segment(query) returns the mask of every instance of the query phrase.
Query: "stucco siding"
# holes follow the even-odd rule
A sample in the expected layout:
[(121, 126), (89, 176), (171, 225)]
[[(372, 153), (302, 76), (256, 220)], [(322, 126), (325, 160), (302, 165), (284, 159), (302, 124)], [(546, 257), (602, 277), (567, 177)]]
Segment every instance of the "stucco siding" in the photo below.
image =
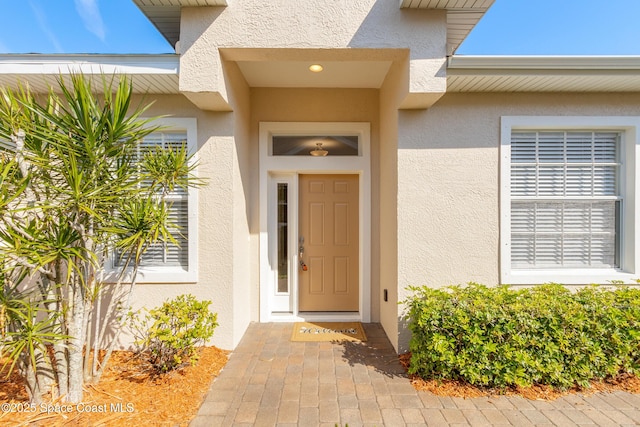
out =
[[(223, 59), (220, 49), (246, 48), (244, 60), (260, 61), (273, 60), (268, 50), (286, 51), (286, 57), (279, 56), (279, 60), (309, 60), (304, 51), (310, 49), (408, 49), (410, 57), (409, 77), (406, 89), (415, 94), (442, 94), (446, 89), (446, 10), (401, 10), (396, 2), (384, 0), (367, 0), (348, 2), (337, 0), (315, 0), (302, 2), (237, 0), (227, 7), (196, 7), (182, 9), (180, 48), (180, 90), (199, 105), (213, 109), (220, 108), (219, 101), (228, 99), (228, 89), (225, 85)], [(415, 99), (409, 103), (417, 105)]]
[[(473, 281), (495, 286), (500, 280), (499, 247), (500, 242), (499, 173), (500, 117), (505, 116), (620, 116), (640, 114), (640, 94), (478, 94), (446, 94), (435, 106), (425, 111), (401, 111), (399, 115), (398, 136), (398, 219), (398, 300), (405, 299), (408, 285), (425, 285), (436, 287)], [(408, 335), (400, 335), (399, 342), (400, 349), (407, 343)]]
[[(402, 100), (403, 86), (406, 81), (403, 77), (409, 62), (405, 61), (396, 64), (391, 68), (380, 91), (380, 137), (381, 141), (380, 148), (380, 238), (381, 242), (379, 267), (381, 288), (380, 303), (380, 321), (394, 347), (398, 347), (398, 329), (399, 325), (398, 298), (397, 226), (398, 214), (397, 192), (398, 178), (397, 160), (398, 126), (398, 106)], [(384, 301), (384, 289), (387, 289), (387, 301)]]
[(598, 116), (635, 115), (640, 113), (640, 94), (596, 94), (590, 95), (568, 94), (448, 94), (427, 111), (400, 112), (398, 152), (398, 165), (399, 241), (403, 242), (399, 248), (400, 277), (404, 284), (425, 284), (436, 286), (471, 281), (495, 284), (499, 282), (498, 255), (500, 118), (504, 116), (523, 115)]
[(258, 319), (252, 291), (252, 265), (258, 263), (253, 255), (250, 230), (251, 188), (250, 182), (251, 176), (250, 160), (252, 152), (249, 130), (250, 114), (250, 90), (236, 64), (230, 62), (226, 67), (225, 74), (230, 90), (230, 100), (235, 113), (227, 115), (229, 120), (233, 119), (234, 134), (232, 175), (233, 183), (233, 235), (232, 239), (233, 249), (233, 341), (234, 347), (242, 337), (250, 321)]
[[(141, 283), (134, 289), (133, 300), (134, 309), (154, 307), (178, 295), (189, 293), (200, 299), (212, 300), (211, 310), (218, 313), (218, 321), (220, 325), (215, 332), (212, 343), (223, 348), (233, 348), (245, 330), (235, 327), (238, 323), (235, 319), (247, 312), (237, 313), (238, 307), (234, 292), (234, 244), (234, 205), (229, 202), (234, 200), (234, 166), (236, 155), (234, 129), (228, 113), (208, 113), (195, 108), (184, 96), (146, 96), (145, 102), (155, 101), (148, 111), (149, 116), (168, 115), (174, 117), (197, 118), (198, 154), (199, 162), (198, 175), (206, 179), (206, 186), (199, 189), (198, 230), (198, 261), (199, 267), (197, 283), (175, 283), (161, 284)], [(127, 337), (123, 336), (123, 344), (127, 345)]]
[(198, 50), (206, 46), (264, 48), (268, 47), (291, 48), (336, 48), (340, 47), (361, 48), (384, 48), (415, 47), (414, 57), (419, 59), (442, 58), (446, 55), (446, 12), (442, 10), (421, 11), (400, 9), (396, 2), (384, 0), (362, 0), (355, 2), (347, 2), (340, 0), (313, 0), (302, 2), (292, 2), (288, 0), (255, 1), (251, 0), (236, 0), (226, 8), (210, 7), (182, 8), (180, 48), (186, 53), (190, 49)]

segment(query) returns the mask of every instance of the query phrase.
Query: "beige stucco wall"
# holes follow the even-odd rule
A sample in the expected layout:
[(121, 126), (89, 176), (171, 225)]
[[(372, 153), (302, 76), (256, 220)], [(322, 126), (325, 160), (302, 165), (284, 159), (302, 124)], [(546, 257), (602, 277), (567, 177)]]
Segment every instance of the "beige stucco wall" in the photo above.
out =
[(360, 0), (356, 1), (326, 0), (293, 1), (285, 0), (258, 1), (254, 0), (235, 0), (226, 7), (194, 7), (182, 9), (179, 51), (181, 55), (180, 72), (180, 90), (197, 104), (210, 109), (225, 108), (219, 104), (228, 98), (228, 89), (224, 76), (224, 61), (218, 49), (243, 48), (258, 49), (253, 53), (245, 53), (245, 60), (269, 60), (269, 55), (263, 52), (270, 49), (286, 50), (286, 59), (291, 61), (307, 59), (304, 49), (371, 49), (402, 48), (409, 49), (410, 60), (405, 87), (413, 96), (407, 96), (407, 104), (419, 103), (419, 95), (440, 96), (446, 89), (446, 10), (416, 10), (400, 9), (398, 2), (386, 0)]
[[(397, 348), (398, 342), (398, 278), (397, 249), (398, 205), (397, 201), (398, 189), (398, 170), (397, 166), (398, 142), (398, 106), (403, 99), (406, 69), (408, 65), (408, 60), (394, 64), (391, 68), (380, 91), (380, 120), (381, 124), (380, 165), (380, 240), (385, 243), (381, 245), (379, 267), (381, 288), (380, 303), (380, 322), (393, 345)], [(384, 301), (384, 290), (388, 290), (387, 301)]]
[[(398, 301), (403, 300), (408, 294), (405, 288), (410, 285), (427, 285), (436, 287), (473, 281), (495, 286), (499, 281), (499, 167), (500, 117), (517, 115), (578, 116), (640, 115), (640, 94), (479, 94), (446, 94), (434, 107), (424, 111), (403, 111), (399, 112), (398, 127), (397, 255)], [(408, 338), (401, 323), (399, 327), (398, 345), (401, 350), (405, 348)]]
[[(283, 89), (249, 88), (232, 60), (225, 60), (219, 48), (256, 48), (255, 60), (271, 60), (269, 52), (278, 51), (278, 60), (295, 60), (305, 57), (305, 50), (311, 48), (336, 49), (369, 48), (378, 56), (382, 48), (404, 48), (408, 57), (396, 77), (396, 90), (402, 99), (409, 91), (442, 93), (445, 87), (444, 69), (446, 38), (446, 19), (444, 11), (407, 11), (386, 0), (366, 0), (355, 2), (316, 0), (305, 2), (239, 0), (225, 8), (186, 8), (182, 9), (180, 49), (180, 89), (187, 97), (165, 98), (154, 106), (154, 112), (197, 117), (198, 121), (199, 152), (201, 160), (200, 173), (209, 180), (209, 186), (200, 190), (199, 245), (199, 282), (191, 285), (145, 285), (136, 291), (135, 299), (150, 307), (180, 293), (190, 292), (213, 301), (212, 309), (218, 312), (220, 325), (213, 340), (215, 344), (228, 348), (235, 347), (249, 321), (259, 320), (259, 226), (258, 127), (260, 121), (355, 121), (371, 123), (372, 182), (371, 233), (371, 314), (374, 321), (380, 321), (380, 270), (382, 266), (380, 238), (380, 130), (379, 91), (375, 89)], [(198, 111), (187, 99), (204, 109), (230, 111), (217, 113)], [(386, 289), (394, 295), (396, 290), (387, 284)], [(393, 295), (385, 305), (392, 306)], [(342, 51), (340, 58), (350, 59)], [(397, 51), (388, 58), (398, 58)], [(228, 106), (220, 108), (221, 99)]]
[[(134, 309), (156, 307), (166, 300), (181, 294), (191, 293), (198, 298), (212, 301), (210, 309), (218, 314), (219, 327), (215, 331), (212, 343), (222, 348), (232, 349), (241, 338), (251, 317), (251, 310), (247, 304), (251, 283), (250, 271), (247, 267), (246, 260), (251, 258), (250, 254), (249, 227), (247, 217), (249, 209), (245, 202), (245, 193), (250, 191), (246, 182), (249, 170), (245, 159), (248, 154), (248, 87), (243, 91), (241, 81), (234, 102), (236, 106), (236, 114), (206, 112), (199, 110), (183, 96), (147, 96), (145, 100), (155, 102), (148, 112), (149, 116), (167, 115), (171, 117), (197, 118), (198, 154), (199, 160), (198, 175), (206, 179), (206, 186), (199, 189), (198, 226), (198, 283), (140, 284), (135, 289), (132, 300)], [(234, 78), (234, 70), (229, 70), (230, 79)], [(126, 344), (127, 336), (123, 336), (123, 343)]]
[(233, 168), (232, 172), (233, 192), (233, 208), (232, 212), (233, 234), (232, 240), (233, 248), (233, 277), (232, 281), (233, 291), (233, 346), (240, 340), (250, 321), (257, 318), (256, 312), (249, 303), (252, 287), (251, 262), (258, 263), (252, 253), (250, 234), (250, 210), (251, 178), (250, 159), (253, 152), (249, 131), (250, 115), (250, 90), (236, 64), (228, 62), (225, 66), (225, 73), (226, 85), (229, 89), (229, 101), (234, 110), (233, 114), (227, 114), (227, 120), (232, 120), (234, 131), (232, 148), (233, 152)]

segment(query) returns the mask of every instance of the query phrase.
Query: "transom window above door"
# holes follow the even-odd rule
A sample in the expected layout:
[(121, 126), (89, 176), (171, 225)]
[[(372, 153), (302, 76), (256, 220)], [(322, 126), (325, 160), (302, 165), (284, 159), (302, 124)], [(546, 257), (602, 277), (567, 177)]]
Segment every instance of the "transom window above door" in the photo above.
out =
[(270, 154), (274, 156), (316, 156), (320, 157), (329, 156), (356, 156), (361, 155), (358, 135), (318, 135), (311, 136), (289, 135), (274, 135), (271, 140)]

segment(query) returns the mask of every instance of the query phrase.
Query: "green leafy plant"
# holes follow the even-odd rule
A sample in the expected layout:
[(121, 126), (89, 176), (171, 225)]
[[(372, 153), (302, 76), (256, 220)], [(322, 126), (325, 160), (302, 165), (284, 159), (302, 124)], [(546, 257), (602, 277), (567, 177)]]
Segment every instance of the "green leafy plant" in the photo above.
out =
[[(0, 263), (3, 292), (18, 289), (30, 298), (18, 296), (23, 303), (3, 306), (0, 327), (3, 333), (0, 349), (22, 373), (36, 403), (48, 389), (37, 386), (38, 371), (52, 371), (55, 381), (50, 389), (65, 402), (82, 402), (84, 383), (98, 381), (118, 340), (124, 315), (128, 312), (142, 257), (149, 246), (176, 243), (172, 235), (176, 227), (169, 222), (167, 192), (175, 188), (191, 188), (202, 183), (192, 175), (195, 163), (186, 147), (157, 149), (140, 156), (142, 141), (161, 128), (153, 123), (155, 118), (143, 118), (150, 104), (134, 105), (133, 88), (129, 78), (102, 77), (101, 88), (80, 73), (57, 79), (57, 86), (37, 96), (27, 88), (0, 88)], [(104, 272), (114, 251), (124, 255), (113, 283), (103, 283)]]
[(32, 403), (41, 403), (41, 391), (46, 388), (54, 381), (55, 373), (50, 361), (46, 356), (48, 348), (69, 338), (60, 332), (57, 326), (59, 313), (48, 311), (35, 294), (30, 294), (2, 286), (0, 290), (0, 356), (8, 356), (4, 363), (9, 366), (7, 377), (18, 366), (26, 379), (25, 384)]
[(212, 301), (198, 301), (193, 295), (181, 295), (172, 300), (166, 302), (161, 306), (150, 310), (142, 319), (138, 313), (130, 313), (130, 326), (136, 338), (137, 352), (145, 356), (157, 372), (165, 372), (173, 370), (188, 364), (194, 365), (198, 359), (197, 347), (202, 345), (212, 336), (217, 325), (217, 313), (211, 313), (208, 308)]
[(470, 282), (467, 286), (453, 286), (443, 289), (412, 287), (413, 294), (406, 301), (412, 334), (410, 372), (428, 379), (447, 379), (462, 380), (475, 385), (502, 388), (509, 386), (530, 386), (534, 384), (544, 384), (563, 389), (575, 386), (589, 387), (589, 380), (601, 379), (624, 372), (637, 373), (640, 368), (640, 290), (621, 285), (613, 290), (595, 286), (589, 286), (573, 292), (558, 284), (548, 284), (526, 289), (513, 289), (506, 286), (491, 288)]

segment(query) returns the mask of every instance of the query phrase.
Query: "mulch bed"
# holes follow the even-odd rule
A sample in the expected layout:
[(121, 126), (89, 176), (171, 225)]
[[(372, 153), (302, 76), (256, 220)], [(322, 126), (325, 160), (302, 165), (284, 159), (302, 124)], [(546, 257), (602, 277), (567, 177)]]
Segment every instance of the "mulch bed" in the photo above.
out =
[[(531, 387), (514, 387), (503, 389), (499, 389), (475, 386), (461, 381), (445, 380), (425, 380), (416, 375), (411, 375), (410, 380), (415, 389), (421, 391), (428, 391), (439, 396), (460, 397), (465, 398), (484, 397), (500, 395), (517, 395), (532, 400), (554, 400), (562, 396), (570, 394), (592, 394), (598, 392), (604, 392), (625, 391), (631, 393), (640, 394), (640, 379), (637, 375), (622, 374), (614, 378), (610, 378), (603, 381), (592, 381), (589, 388), (576, 387), (562, 391), (546, 385), (535, 385)], [(411, 353), (405, 353), (399, 356), (401, 364), (408, 370)]]
[(35, 411), (28, 413), (20, 412), (21, 405), (29, 402), (21, 378), (15, 372), (7, 379), (5, 369), (0, 371), (0, 403), (3, 409), (0, 413), (0, 425), (86, 426), (98, 426), (105, 425), (119, 427), (136, 425), (173, 426), (186, 426), (195, 416), (213, 378), (217, 376), (228, 360), (228, 352), (214, 347), (205, 347), (200, 350), (200, 358), (197, 364), (163, 375), (154, 374), (145, 363), (130, 352), (122, 351), (113, 353), (107, 369), (98, 384), (85, 386), (84, 402), (80, 405), (71, 405), (71, 412), (62, 413), (61, 408), (69, 406), (59, 401), (51, 401), (49, 408), (55, 411), (47, 414), (47, 408), (36, 407)]

